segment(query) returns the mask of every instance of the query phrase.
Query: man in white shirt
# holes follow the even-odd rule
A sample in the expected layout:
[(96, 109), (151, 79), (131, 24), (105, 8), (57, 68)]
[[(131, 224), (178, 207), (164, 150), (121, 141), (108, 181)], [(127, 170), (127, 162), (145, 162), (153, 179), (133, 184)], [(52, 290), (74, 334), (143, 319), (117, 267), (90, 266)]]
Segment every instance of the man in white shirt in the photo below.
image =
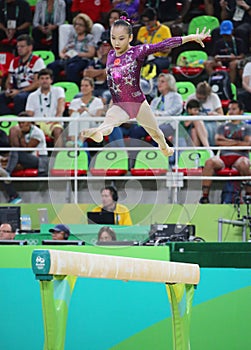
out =
[[(52, 70), (46, 68), (41, 70), (38, 75), (39, 88), (34, 92), (30, 94), (27, 100), (26, 107), (26, 111), (27, 115), (37, 117), (62, 117), (65, 107), (65, 93), (63, 89), (64, 88), (52, 86), (53, 78), (53, 74)], [(54, 145), (57, 147), (63, 147), (63, 139), (62, 135), (63, 131), (63, 126), (61, 122), (53, 121), (48, 121), (44, 122), (42, 121), (37, 123), (46, 136), (54, 139)]]
[[(38, 84), (37, 77), (39, 71), (45, 67), (44, 61), (39, 56), (33, 55), (32, 51), (33, 49), (33, 40), (28, 34), (23, 34), (18, 37), (16, 46), (18, 54), (11, 62), (8, 71), (8, 75), (5, 86), (5, 92), (0, 94), (0, 115), (5, 115), (13, 113), (17, 115), (24, 111), (27, 98), (30, 93), (34, 91), (38, 88)], [(9, 102), (10, 103), (14, 102), (13, 112), (9, 106)]]

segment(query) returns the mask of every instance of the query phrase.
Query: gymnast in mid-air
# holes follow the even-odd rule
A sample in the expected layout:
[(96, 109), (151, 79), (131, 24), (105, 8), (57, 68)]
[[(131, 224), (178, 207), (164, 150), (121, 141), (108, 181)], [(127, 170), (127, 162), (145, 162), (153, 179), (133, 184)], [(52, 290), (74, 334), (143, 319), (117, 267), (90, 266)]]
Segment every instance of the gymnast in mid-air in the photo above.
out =
[(105, 117), (104, 122), (97, 127), (83, 130), (80, 134), (80, 139), (90, 138), (97, 142), (101, 142), (104, 136), (108, 135), (112, 132), (114, 128), (126, 122), (130, 119), (136, 118), (137, 122), (141, 125), (158, 145), (163, 154), (168, 157), (172, 155), (174, 151), (166, 142), (163, 132), (159, 128), (156, 119), (143, 93), (140, 88), (140, 72), (146, 56), (154, 53), (163, 51), (167, 48), (174, 48), (190, 41), (195, 41), (204, 47), (203, 40), (210, 35), (210, 31), (207, 31), (205, 27), (200, 34), (198, 28), (195, 34), (179, 37), (170, 38), (156, 44), (143, 44), (136, 46), (129, 45), (133, 41), (132, 27), (130, 20), (125, 17), (122, 17), (115, 21), (111, 29), (111, 41), (113, 49), (109, 52), (106, 65), (108, 85), (112, 96), (112, 105), (108, 110)]

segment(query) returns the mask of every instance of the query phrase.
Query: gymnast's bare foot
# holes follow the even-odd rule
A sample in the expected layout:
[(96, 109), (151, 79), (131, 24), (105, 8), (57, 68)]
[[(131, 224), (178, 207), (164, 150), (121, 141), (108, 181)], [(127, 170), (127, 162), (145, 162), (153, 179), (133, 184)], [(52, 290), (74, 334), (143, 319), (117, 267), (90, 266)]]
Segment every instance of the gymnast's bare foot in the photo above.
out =
[(82, 141), (86, 138), (90, 138), (96, 142), (99, 143), (103, 141), (103, 136), (102, 132), (101, 132), (96, 128), (90, 128), (92, 129), (87, 129), (82, 131), (80, 135), (80, 140)]
[(173, 155), (174, 153), (174, 149), (168, 146), (165, 148), (164, 149), (160, 148), (160, 150), (163, 154), (164, 156), (169, 157)]

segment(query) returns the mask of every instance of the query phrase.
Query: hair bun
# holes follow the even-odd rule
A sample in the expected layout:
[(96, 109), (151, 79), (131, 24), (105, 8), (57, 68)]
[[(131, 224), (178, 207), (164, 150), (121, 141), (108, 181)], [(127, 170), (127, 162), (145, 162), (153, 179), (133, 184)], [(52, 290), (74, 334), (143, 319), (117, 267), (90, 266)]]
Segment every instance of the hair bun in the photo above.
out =
[(130, 18), (128, 18), (125, 16), (120, 16), (120, 19), (125, 21), (129, 23), (130, 24), (134, 23), (133, 22)]

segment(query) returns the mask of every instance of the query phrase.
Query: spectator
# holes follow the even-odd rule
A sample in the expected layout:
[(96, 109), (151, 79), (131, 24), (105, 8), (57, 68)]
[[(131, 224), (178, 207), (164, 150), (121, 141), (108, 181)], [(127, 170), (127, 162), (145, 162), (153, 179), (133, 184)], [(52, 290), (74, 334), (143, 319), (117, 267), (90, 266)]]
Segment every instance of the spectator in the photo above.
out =
[(156, 10), (158, 19), (161, 23), (166, 25), (170, 27), (172, 34), (173, 35), (177, 36), (178, 35), (182, 35), (184, 32), (184, 18), (188, 12), (191, 2), (190, 0), (182, 0), (178, 2), (182, 4), (182, 6), (181, 11), (178, 10), (177, 5), (177, 0), (161, 1), (153, 0), (149, 0), (145, 3)]
[(18, 57), (16, 57), (11, 61), (8, 73), (6, 84), (6, 91), (0, 94), (0, 115), (12, 114), (13, 112), (8, 105), (10, 102), (14, 102), (14, 113), (17, 115), (22, 112), (25, 108), (26, 101), (28, 96), (32, 91), (36, 90), (38, 86), (37, 75), (40, 70), (45, 67), (43, 60), (38, 56), (32, 54), (33, 46), (33, 42), (32, 38), (28, 35), (24, 34), (17, 38), (17, 45)]
[[(38, 78), (39, 88), (34, 92), (30, 94), (27, 100), (26, 108), (26, 112), (28, 116), (43, 117), (62, 117), (65, 107), (65, 94), (63, 88), (54, 86), (52, 86), (53, 78), (53, 73), (50, 69), (46, 68), (41, 70), (38, 74)], [(54, 144), (58, 147), (63, 147), (63, 139), (62, 135), (63, 131), (63, 126), (61, 122), (46, 121), (46, 122), (41, 121), (37, 123), (46, 136), (54, 139)]]
[(55, 228), (49, 229), (50, 234), (51, 232), (52, 234), (52, 239), (55, 240), (68, 240), (68, 239), (70, 235), (71, 234), (70, 229), (67, 225), (61, 224), (59, 224), (54, 227)]
[(94, 23), (98, 22), (104, 24), (105, 24), (107, 15), (111, 8), (111, 4), (110, 0), (102, 0), (98, 1), (88, 0), (83, 1), (81, 0), (73, 0), (71, 10), (74, 18), (77, 14), (82, 13), (88, 15)]
[[(104, 112), (104, 105), (101, 99), (97, 97), (93, 96), (94, 82), (93, 78), (86, 77), (81, 80), (81, 90), (82, 96), (77, 98), (73, 99), (69, 107), (69, 115), (73, 117), (91, 117), (102, 116)], [(90, 127), (96, 126), (97, 122), (93, 121), (93, 122), (86, 121), (74, 122), (74, 121), (69, 123), (68, 131), (68, 135), (72, 141), (76, 140), (74, 136), (79, 134), (82, 129)]]
[(221, 38), (214, 43), (213, 48), (212, 56), (206, 61), (204, 63), (205, 68), (208, 74), (211, 75), (215, 69), (224, 66), (229, 68), (229, 75), (232, 83), (236, 83), (237, 70), (240, 64), (240, 60), (244, 58), (243, 40), (235, 37), (232, 33), (233, 33), (233, 25), (231, 21), (227, 20), (221, 23), (220, 28), (220, 32)]
[(101, 227), (98, 233), (98, 242), (115, 241), (116, 241), (116, 235), (115, 231), (111, 228), (107, 226)]
[[(157, 15), (154, 9), (149, 7), (141, 14), (141, 19), (144, 25), (139, 30), (137, 35), (137, 39), (140, 43), (147, 44), (153, 44), (161, 42), (166, 39), (171, 38), (171, 33), (170, 28), (166, 26), (157, 21)], [(169, 60), (168, 56), (171, 52), (171, 48), (166, 48), (164, 51), (158, 52), (148, 57), (148, 61), (155, 64), (157, 67), (157, 74), (161, 73), (163, 69), (167, 69), (169, 66)]]
[[(194, 146), (203, 146), (209, 148), (208, 135), (208, 134), (203, 121), (201, 120), (196, 120), (192, 121), (182, 121), (181, 123), (191, 138), (192, 142)], [(199, 116), (200, 104), (198, 100), (192, 99), (187, 103), (186, 107), (186, 111), (185, 115), (190, 116)]]
[(0, 226), (0, 240), (14, 240), (15, 238), (15, 232), (14, 232), (11, 224), (7, 223), (2, 223)]
[[(244, 52), (247, 53), (249, 52), (250, 43), (251, 21), (251, 0), (222, 0), (220, 1), (221, 11), (221, 20), (231, 20), (233, 23), (235, 36), (243, 40), (244, 48)], [(217, 28), (212, 31), (212, 36), (213, 38), (219, 34), (219, 28)]]
[[(215, 142), (217, 146), (229, 147), (221, 151), (219, 156), (213, 157), (207, 160), (203, 169), (202, 176), (213, 176), (215, 172), (226, 167), (230, 168), (234, 168), (238, 170), (241, 176), (251, 176), (249, 154), (248, 150), (235, 150), (234, 146), (251, 146), (251, 126), (242, 122), (241, 120), (232, 120), (223, 124), (218, 127), (215, 137)], [(201, 205), (209, 203), (209, 193), (212, 182), (212, 180), (202, 180), (202, 196), (200, 200)], [(228, 109), (228, 115), (243, 115), (243, 106), (241, 102), (232, 100), (229, 104)], [(251, 189), (249, 185), (246, 188), (247, 195), (251, 195)]]
[(55, 81), (59, 81), (59, 75), (60, 71), (65, 70), (66, 74), (66, 80), (70, 82), (74, 82), (80, 85), (81, 77), (81, 73), (84, 69), (88, 67), (90, 63), (90, 59), (94, 58), (95, 52), (95, 45), (93, 37), (91, 33), (93, 23), (89, 16), (82, 14), (78, 14), (73, 20), (74, 32), (70, 36), (66, 45), (63, 50), (59, 53), (61, 59), (55, 61), (49, 64), (48, 68), (53, 70)]
[(114, 220), (116, 225), (132, 225), (132, 222), (129, 210), (126, 206), (117, 203), (118, 199), (118, 194), (116, 189), (112, 186), (107, 186), (101, 189), (102, 204), (98, 206), (93, 209), (94, 212), (99, 212), (103, 211), (114, 212)]
[(32, 25), (32, 13), (29, 5), (27, 1), (19, 0), (0, 0), (0, 40), (7, 39), (9, 44), (15, 44), (14, 39), (21, 35), (25, 34), (29, 34), (31, 23)]
[[(224, 115), (222, 107), (221, 102), (217, 94), (212, 92), (210, 85), (205, 81), (198, 83), (196, 89), (196, 93), (192, 94), (188, 97), (187, 103), (192, 99), (197, 99), (200, 103), (200, 115), (206, 115), (211, 116), (220, 115)], [(211, 121), (207, 119), (204, 123), (208, 133), (209, 146), (215, 146), (215, 136), (218, 125), (218, 122), (214, 120)]]
[(244, 107), (246, 111), (251, 112), (251, 62), (248, 62), (244, 67), (243, 73), (242, 76), (242, 86), (244, 90), (239, 92), (238, 95), (239, 100), (244, 104)]
[[(47, 154), (45, 137), (43, 132), (35, 125), (30, 122), (19, 122), (17, 126), (12, 127), (10, 130), (10, 143), (12, 147), (33, 148), (42, 148), (38, 151), (34, 150), (33, 152), (27, 151), (11, 151), (9, 156), (8, 163), (6, 169), (0, 168), (0, 176), (5, 177), (10, 177), (13, 171), (17, 165), (24, 169), (29, 168), (38, 169), (38, 176), (48, 176), (48, 158)], [(6, 192), (9, 198), (9, 203), (14, 204), (18, 204), (22, 202), (21, 196), (19, 196), (10, 180), (8, 181), (4, 181), (3, 185)], [(21, 113), (21, 116), (28, 115), (25, 113)]]
[(33, 20), (33, 27), (32, 34), (34, 41), (34, 50), (52, 50), (56, 58), (58, 58), (59, 50), (59, 33), (58, 29), (61, 24), (64, 24), (66, 16), (66, 11), (65, 9), (66, 5), (64, 0), (39, 0), (36, 5)]

